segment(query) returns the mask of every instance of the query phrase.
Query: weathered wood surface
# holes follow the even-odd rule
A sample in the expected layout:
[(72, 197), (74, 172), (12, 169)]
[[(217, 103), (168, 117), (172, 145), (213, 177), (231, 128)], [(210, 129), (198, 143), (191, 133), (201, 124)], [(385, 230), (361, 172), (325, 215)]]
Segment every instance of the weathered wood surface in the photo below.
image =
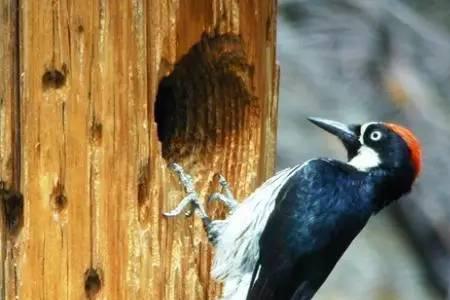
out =
[[(184, 194), (176, 179), (166, 168), (167, 162), (178, 161), (195, 176), (199, 190), (203, 196), (217, 188), (213, 178), (214, 173), (220, 171), (229, 179), (238, 198), (242, 198), (273, 171), (278, 79), (275, 56), (276, 1), (185, 0), (175, 1), (89, 1), (12, 1), (0, 0), (1, 13), (0, 70), (0, 173), (9, 189), (21, 192), (24, 200), (23, 218), (2, 213), (0, 283), (3, 299), (214, 299), (220, 294), (220, 287), (209, 278), (212, 253), (199, 220), (192, 218), (164, 219), (160, 213), (175, 206)], [(223, 210), (216, 205), (209, 210), (216, 217), (223, 215)], [(6, 218), (17, 218), (17, 228), (8, 227)]]
[[(19, 121), (18, 111), (19, 107), (19, 75), (18, 26), (18, 10), (17, 5), (14, 1), (0, 0), (0, 106), (0, 181), (0, 186), (9, 190), (18, 190), (20, 185), (20, 166)], [(17, 291), (17, 275), (16, 262), (18, 258), (17, 236), (18, 230), (22, 225), (23, 220), (14, 213), (22, 211), (21, 199), (10, 193), (5, 193), (0, 189), (1, 212), (0, 223), (0, 299), (13, 299)]]

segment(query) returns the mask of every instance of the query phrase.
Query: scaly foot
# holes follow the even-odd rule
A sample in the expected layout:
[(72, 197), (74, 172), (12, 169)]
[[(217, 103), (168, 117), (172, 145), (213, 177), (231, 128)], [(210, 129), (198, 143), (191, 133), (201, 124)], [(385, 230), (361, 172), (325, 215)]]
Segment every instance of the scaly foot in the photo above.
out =
[(162, 214), (168, 217), (174, 217), (180, 215), (184, 210), (186, 218), (187, 217), (191, 216), (194, 211), (195, 211), (205, 224), (209, 224), (210, 220), (203, 206), (200, 202), (198, 193), (195, 191), (195, 187), (191, 176), (187, 173), (184, 170), (180, 165), (176, 163), (171, 163), (168, 167), (177, 174), (177, 175), (187, 194), (187, 196), (179, 203), (177, 207), (170, 211)]
[(221, 201), (224, 205), (228, 207), (231, 214), (237, 208), (239, 203), (236, 201), (230, 188), (228, 183), (223, 175), (219, 174), (214, 175), (217, 177), (220, 185), (221, 185), (222, 189), (222, 193), (216, 192), (210, 195), (208, 201), (215, 201), (213, 200)]

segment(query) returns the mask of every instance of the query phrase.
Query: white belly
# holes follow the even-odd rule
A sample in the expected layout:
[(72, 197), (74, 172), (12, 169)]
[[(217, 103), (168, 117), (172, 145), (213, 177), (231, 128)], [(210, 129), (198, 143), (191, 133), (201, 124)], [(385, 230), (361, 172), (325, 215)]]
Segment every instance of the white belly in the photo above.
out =
[(247, 294), (253, 271), (257, 261), (259, 253), (259, 240), (269, 217), (275, 205), (275, 201), (281, 189), (289, 178), (297, 171), (307, 163), (301, 166), (285, 169), (279, 172), (274, 176), (269, 179), (240, 204), (233, 214), (225, 220), (212, 221), (218, 233), (218, 240), (216, 246), (212, 272), (212, 276), (216, 279), (224, 283), (223, 300), (244, 300)]

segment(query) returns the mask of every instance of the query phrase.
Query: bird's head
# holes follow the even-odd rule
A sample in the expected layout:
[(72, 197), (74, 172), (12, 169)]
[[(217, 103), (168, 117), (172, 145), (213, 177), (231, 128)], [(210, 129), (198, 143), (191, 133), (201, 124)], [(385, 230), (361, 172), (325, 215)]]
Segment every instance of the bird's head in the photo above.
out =
[(393, 176), (404, 178), (410, 185), (416, 178), (420, 172), (422, 159), (420, 142), (410, 130), (397, 124), (380, 122), (370, 122), (358, 125), (347, 125), (334, 121), (317, 118), (309, 118), (310, 121), (321, 128), (338, 137), (344, 145), (348, 154), (349, 164), (362, 171), (374, 171), (381, 170)]

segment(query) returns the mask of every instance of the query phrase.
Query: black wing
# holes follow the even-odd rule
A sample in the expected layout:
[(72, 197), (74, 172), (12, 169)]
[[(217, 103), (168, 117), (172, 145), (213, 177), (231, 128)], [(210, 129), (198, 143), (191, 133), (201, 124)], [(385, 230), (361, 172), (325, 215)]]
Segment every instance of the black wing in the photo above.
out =
[[(358, 197), (350, 192), (343, 183), (348, 181), (350, 173), (355, 172), (354, 168), (348, 168), (346, 164), (334, 161), (314, 160), (308, 163), (289, 179), (285, 186), (279, 193), (276, 206), (267, 223), (260, 239), (260, 256), (254, 272), (247, 299), (251, 300), (290, 299), (306, 300), (311, 298), (329, 274), (337, 261), (353, 238), (363, 227), (367, 219), (359, 216), (349, 224), (345, 225), (346, 231), (338, 234), (338, 229), (342, 224), (342, 212), (348, 213), (348, 208), (343, 205), (351, 202), (349, 197)], [(337, 198), (342, 204), (337, 203)]]

